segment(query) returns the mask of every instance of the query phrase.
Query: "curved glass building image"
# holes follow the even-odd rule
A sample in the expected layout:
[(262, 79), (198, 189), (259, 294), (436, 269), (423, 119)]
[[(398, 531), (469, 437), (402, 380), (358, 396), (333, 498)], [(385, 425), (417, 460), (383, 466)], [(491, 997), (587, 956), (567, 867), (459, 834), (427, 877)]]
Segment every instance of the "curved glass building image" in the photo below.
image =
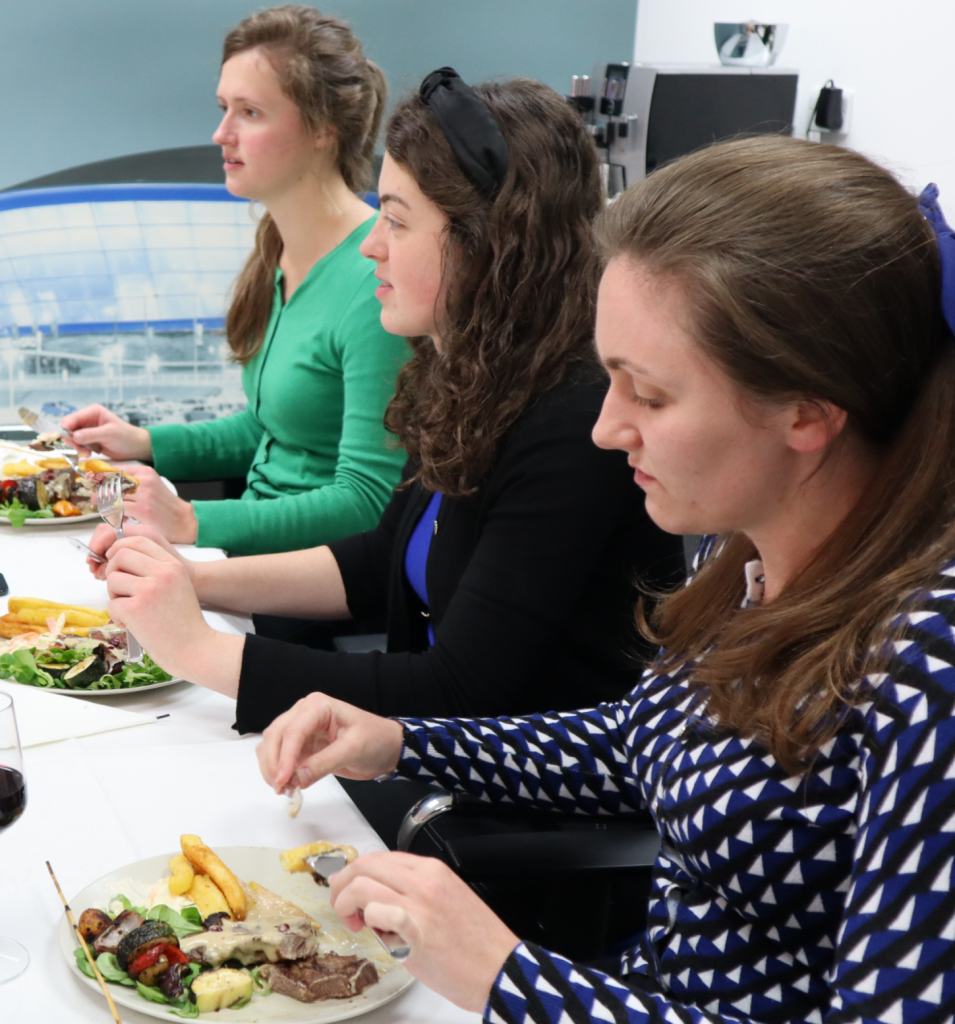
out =
[(216, 184), (106, 184), (27, 189), (0, 193), (0, 418), (11, 423), (20, 404), (56, 413), (98, 400), (136, 423), (186, 422), (232, 412), (244, 404), (239, 368), (229, 361), (222, 328), (230, 289), (254, 242), (256, 223), (251, 205)]

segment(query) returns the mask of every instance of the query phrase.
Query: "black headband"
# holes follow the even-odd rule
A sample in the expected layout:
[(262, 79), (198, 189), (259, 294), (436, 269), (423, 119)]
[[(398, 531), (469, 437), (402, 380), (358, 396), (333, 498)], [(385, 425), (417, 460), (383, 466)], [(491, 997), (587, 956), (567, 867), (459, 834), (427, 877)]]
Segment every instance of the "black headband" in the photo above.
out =
[(420, 98), (428, 106), (438, 123), (462, 169), (470, 181), (491, 197), (497, 194), (502, 185), (508, 168), (509, 150), (499, 126), (489, 108), (452, 68), (443, 67), (427, 75), (420, 88)]

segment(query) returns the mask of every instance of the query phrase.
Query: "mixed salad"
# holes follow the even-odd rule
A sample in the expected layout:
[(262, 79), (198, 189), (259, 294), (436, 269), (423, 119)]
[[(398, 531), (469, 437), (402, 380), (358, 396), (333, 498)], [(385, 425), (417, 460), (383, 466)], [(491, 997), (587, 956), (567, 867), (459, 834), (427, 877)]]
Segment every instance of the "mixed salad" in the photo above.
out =
[(93, 691), (134, 688), (168, 681), (174, 678), (144, 654), (141, 664), (126, 661), (126, 633), (118, 627), (105, 626), (100, 629), (92, 629), (87, 637), (61, 633), (25, 634), (0, 644), (0, 677), (15, 679), (18, 683), (51, 689), (69, 689)]

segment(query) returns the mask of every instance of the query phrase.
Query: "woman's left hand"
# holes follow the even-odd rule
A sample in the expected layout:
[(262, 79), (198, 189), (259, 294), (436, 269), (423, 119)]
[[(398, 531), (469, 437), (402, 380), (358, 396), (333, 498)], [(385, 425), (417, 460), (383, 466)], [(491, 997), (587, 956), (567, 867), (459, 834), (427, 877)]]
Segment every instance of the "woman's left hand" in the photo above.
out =
[(398, 933), (412, 948), (404, 965), (417, 979), (465, 1010), (482, 1013), (501, 968), (520, 940), (449, 867), (440, 860), (398, 852), (365, 854), (330, 879), (333, 908), (348, 928), (357, 932), (363, 923), (381, 931)]
[(186, 567), (178, 558), (148, 537), (133, 536), (114, 543), (106, 553), (106, 580), (110, 597), (109, 610), (112, 620), (130, 630), (153, 660), (168, 672), (188, 678), (218, 634), (205, 622)]
[(132, 465), (120, 467), (125, 472), (139, 481), (136, 491), (123, 497), (125, 514), (153, 527), (173, 544), (195, 543), (198, 532), (198, 522), (192, 504), (176, 496), (165, 484), (156, 470), (147, 466)]

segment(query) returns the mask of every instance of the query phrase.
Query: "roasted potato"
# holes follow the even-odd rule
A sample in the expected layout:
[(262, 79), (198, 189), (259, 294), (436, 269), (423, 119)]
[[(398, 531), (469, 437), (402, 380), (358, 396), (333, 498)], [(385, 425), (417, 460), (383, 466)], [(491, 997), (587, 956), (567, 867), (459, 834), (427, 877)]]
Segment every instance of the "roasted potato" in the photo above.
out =
[(280, 859), (283, 869), (289, 872), (307, 872), (311, 870), (304, 861), (304, 857), (340, 850), (346, 855), (346, 863), (350, 863), (358, 857), (357, 850), (350, 846), (324, 841), (315, 841), (315, 842), (281, 853)]
[(183, 853), (190, 863), (197, 875), (207, 875), (213, 880), (227, 900), (229, 912), (235, 920), (244, 920), (247, 912), (247, 900), (239, 879), (209, 847), (204, 844), (198, 836), (186, 834), (181, 836), (181, 844)]
[(215, 913), (223, 912), (231, 916), (232, 912), (224, 895), (208, 875), (194, 875), (192, 884), (185, 895), (195, 903), (201, 915), (205, 919)]
[(169, 865), (172, 875), (168, 884), (170, 893), (174, 895), (181, 895), (187, 892), (193, 884), (195, 873), (192, 866), (183, 854), (177, 854), (171, 858)]

